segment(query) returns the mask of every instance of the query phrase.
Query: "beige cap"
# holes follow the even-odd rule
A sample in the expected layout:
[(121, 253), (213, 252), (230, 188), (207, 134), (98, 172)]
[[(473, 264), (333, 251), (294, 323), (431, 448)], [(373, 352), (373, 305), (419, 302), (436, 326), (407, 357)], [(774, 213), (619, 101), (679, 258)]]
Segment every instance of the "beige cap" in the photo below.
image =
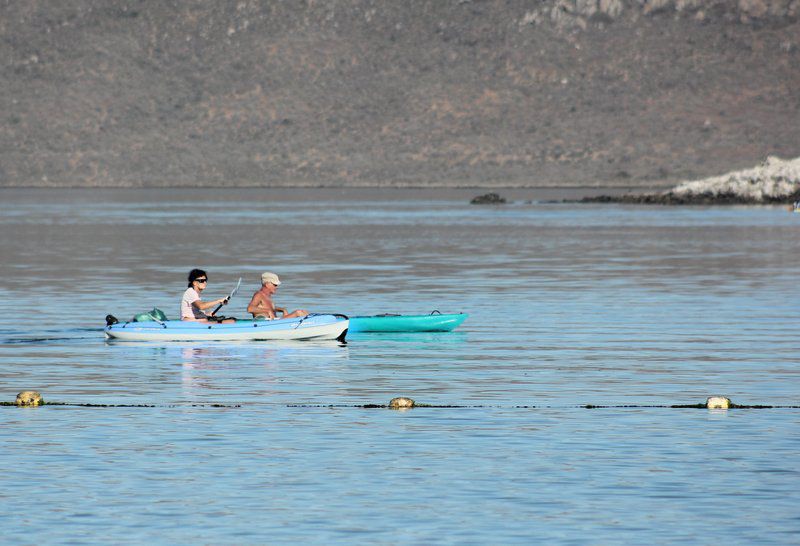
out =
[(277, 286), (281, 284), (279, 277), (275, 273), (269, 272), (264, 272), (261, 277), (262, 284), (268, 282), (273, 284)]

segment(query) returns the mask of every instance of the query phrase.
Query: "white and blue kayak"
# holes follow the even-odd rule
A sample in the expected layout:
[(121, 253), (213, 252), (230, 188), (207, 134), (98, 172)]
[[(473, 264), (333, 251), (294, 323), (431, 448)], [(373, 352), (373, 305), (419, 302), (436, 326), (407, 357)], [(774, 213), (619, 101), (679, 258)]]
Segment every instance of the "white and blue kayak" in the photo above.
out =
[(107, 317), (106, 338), (127, 341), (232, 341), (281, 340), (333, 340), (344, 341), (349, 327), (349, 319), (345, 315), (331, 314), (311, 314), (306, 317), (270, 320), (238, 320), (234, 323), (220, 323), (172, 320), (115, 322), (112, 316)]

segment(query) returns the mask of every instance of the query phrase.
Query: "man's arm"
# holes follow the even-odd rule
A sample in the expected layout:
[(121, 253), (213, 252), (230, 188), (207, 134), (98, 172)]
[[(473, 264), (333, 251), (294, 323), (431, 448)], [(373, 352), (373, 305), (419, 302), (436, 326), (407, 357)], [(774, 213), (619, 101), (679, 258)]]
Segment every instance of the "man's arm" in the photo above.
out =
[(257, 292), (253, 297), (246, 311), (254, 315), (262, 314), (267, 316), (268, 318), (272, 319), (276, 318), (274, 309), (271, 300), (264, 297), (261, 293)]
[(260, 312), (261, 308), (261, 302), (260, 293), (256, 292), (251, 299), (251, 300), (247, 307), (247, 312), (252, 314), (256, 314)]

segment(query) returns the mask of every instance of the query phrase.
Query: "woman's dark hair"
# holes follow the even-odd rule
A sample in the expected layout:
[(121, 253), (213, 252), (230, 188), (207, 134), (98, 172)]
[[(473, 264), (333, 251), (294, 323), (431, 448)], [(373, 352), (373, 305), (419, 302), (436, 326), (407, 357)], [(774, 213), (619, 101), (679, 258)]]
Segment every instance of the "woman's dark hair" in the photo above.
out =
[(192, 283), (198, 278), (203, 277), (208, 277), (205, 271), (198, 269), (194, 269), (189, 272), (188, 278), (188, 287), (192, 287)]

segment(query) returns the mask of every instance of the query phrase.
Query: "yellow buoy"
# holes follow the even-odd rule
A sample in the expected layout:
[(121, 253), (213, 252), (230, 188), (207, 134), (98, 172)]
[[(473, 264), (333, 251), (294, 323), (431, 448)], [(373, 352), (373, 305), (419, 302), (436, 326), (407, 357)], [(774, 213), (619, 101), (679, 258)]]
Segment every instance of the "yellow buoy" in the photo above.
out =
[(16, 400), (16, 406), (38, 406), (43, 404), (43, 399), (40, 393), (36, 391), (22, 391), (17, 395)]
[(404, 409), (413, 408), (415, 405), (415, 400), (405, 397), (397, 397), (392, 399), (389, 403), (389, 407), (392, 409)]
[(732, 403), (730, 399), (726, 397), (722, 396), (712, 396), (707, 398), (706, 405), (707, 409), (728, 409), (731, 407)]

